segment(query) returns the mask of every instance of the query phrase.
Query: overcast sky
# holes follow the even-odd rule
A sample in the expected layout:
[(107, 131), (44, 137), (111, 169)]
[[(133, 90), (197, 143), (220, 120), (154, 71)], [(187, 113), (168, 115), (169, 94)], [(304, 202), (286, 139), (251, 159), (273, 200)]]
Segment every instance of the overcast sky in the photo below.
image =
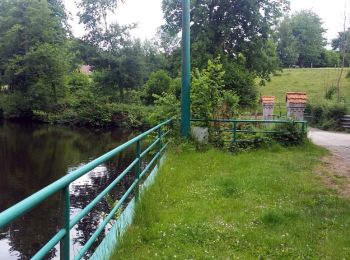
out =
[[(120, 5), (115, 15), (115, 19), (121, 24), (138, 23), (138, 28), (132, 32), (132, 36), (144, 39), (151, 39), (155, 34), (158, 28), (163, 22), (161, 6), (162, 0), (125, 0), (126, 3)], [(322, 19), (324, 23), (324, 28), (327, 29), (326, 37), (329, 41), (337, 36), (337, 32), (342, 31), (345, 3), (348, 2), (347, 7), (347, 12), (349, 19), (350, 1), (348, 0), (291, 0), (291, 13), (305, 9), (310, 9), (319, 15)], [(79, 37), (83, 35), (84, 31), (82, 26), (78, 24), (77, 17), (71, 22), (74, 34)], [(73, 16), (78, 12), (73, 0), (65, 0), (67, 9)]]

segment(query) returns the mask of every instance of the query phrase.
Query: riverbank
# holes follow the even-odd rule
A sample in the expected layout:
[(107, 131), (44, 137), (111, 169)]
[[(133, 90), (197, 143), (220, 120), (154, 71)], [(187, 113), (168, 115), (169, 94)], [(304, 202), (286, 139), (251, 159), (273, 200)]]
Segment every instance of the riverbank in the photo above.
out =
[(313, 171), (321, 163), (321, 159), (327, 152), (323, 149), (308, 143), (301, 146), (287, 149), (275, 146), (270, 149), (235, 155), (214, 149), (203, 152), (197, 152), (190, 147), (180, 153), (170, 152), (165, 165), (160, 172), (155, 184), (145, 193), (137, 210), (135, 222), (128, 231), (120, 247), (111, 259), (122, 259), (177, 258), (181, 259), (230, 258), (319, 258), (341, 259), (350, 254), (348, 230), (350, 225), (350, 215), (349, 200), (339, 198), (335, 192), (327, 188)]
[(94, 105), (88, 108), (86, 106), (82, 109), (63, 108), (53, 112), (48, 112), (37, 110), (35, 110), (30, 113), (19, 116), (3, 116), (3, 120), (13, 121), (23, 123), (28, 123), (32, 122), (56, 125), (76, 126), (94, 128), (105, 128), (116, 127), (124, 129), (126, 128), (133, 129), (141, 129), (149, 128), (153, 123), (152, 115), (153, 107), (136, 104), (110, 103), (112, 104), (99, 104), (98, 106)]

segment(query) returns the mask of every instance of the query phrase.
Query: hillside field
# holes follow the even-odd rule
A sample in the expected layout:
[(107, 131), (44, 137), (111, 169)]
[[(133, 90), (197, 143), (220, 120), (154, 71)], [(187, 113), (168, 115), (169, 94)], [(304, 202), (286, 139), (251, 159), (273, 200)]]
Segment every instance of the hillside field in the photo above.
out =
[[(339, 70), (334, 68), (304, 68), (302, 69), (284, 69), (282, 73), (280, 73), (276, 76), (273, 76), (270, 82), (267, 82), (266, 86), (259, 87), (259, 92), (263, 95), (271, 95), (277, 97), (276, 103), (285, 103), (285, 96), (286, 92), (301, 91), (306, 92), (311, 103), (318, 103), (325, 99), (326, 89), (336, 85), (337, 77)], [(340, 88), (341, 97), (344, 98), (347, 103), (350, 103), (350, 79), (345, 78), (350, 68), (345, 68), (341, 82), (341, 90)], [(335, 94), (333, 99), (336, 100), (337, 93)]]

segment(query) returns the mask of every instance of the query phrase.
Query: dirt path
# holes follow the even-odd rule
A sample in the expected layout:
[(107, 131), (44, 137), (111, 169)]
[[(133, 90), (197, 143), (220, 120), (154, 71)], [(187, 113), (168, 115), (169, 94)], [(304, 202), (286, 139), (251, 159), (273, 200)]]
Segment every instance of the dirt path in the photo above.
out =
[(338, 191), (341, 195), (346, 197), (350, 197), (350, 134), (329, 132), (320, 130), (319, 129), (311, 128), (307, 136), (316, 144), (324, 147), (328, 149), (332, 154), (322, 159), (325, 164), (323, 168), (317, 169), (317, 172), (327, 184)]

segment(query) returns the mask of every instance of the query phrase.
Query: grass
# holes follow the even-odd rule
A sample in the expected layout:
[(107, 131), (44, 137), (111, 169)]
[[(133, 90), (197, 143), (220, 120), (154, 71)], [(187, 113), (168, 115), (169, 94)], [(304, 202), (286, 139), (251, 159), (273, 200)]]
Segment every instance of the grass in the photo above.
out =
[[(308, 68), (309, 69), (284, 69), (280, 76), (273, 76), (271, 81), (267, 83), (267, 85), (259, 89), (262, 95), (273, 95), (277, 98), (276, 103), (285, 103), (285, 96), (286, 92), (299, 91), (307, 92), (309, 99), (312, 103), (317, 103), (325, 98), (326, 89), (336, 85), (337, 76), (339, 72), (336, 68), (316, 68), (312, 69)], [(343, 73), (343, 77), (341, 81), (341, 96), (344, 97), (350, 104), (350, 79), (345, 78), (349, 68), (346, 68)]]
[(275, 146), (269, 149), (236, 155), (213, 149), (203, 152), (197, 152), (193, 149), (186, 149), (181, 153), (169, 152), (166, 164), (162, 168), (155, 183), (144, 195), (137, 209), (135, 222), (129, 229), (124, 239), (111, 259), (150, 259), (154, 258), (205, 259), (211, 258), (220, 259), (279, 259), (283, 258), (292, 259), (298, 258), (315, 259), (344, 259), (350, 255), (350, 211), (349, 200), (339, 198), (333, 191), (324, 186), (320, 179), (312, 171), (319, 163), (319, 158), (326, 154), (325, 150), (308, 143), (303, 146), (287, 149)]

